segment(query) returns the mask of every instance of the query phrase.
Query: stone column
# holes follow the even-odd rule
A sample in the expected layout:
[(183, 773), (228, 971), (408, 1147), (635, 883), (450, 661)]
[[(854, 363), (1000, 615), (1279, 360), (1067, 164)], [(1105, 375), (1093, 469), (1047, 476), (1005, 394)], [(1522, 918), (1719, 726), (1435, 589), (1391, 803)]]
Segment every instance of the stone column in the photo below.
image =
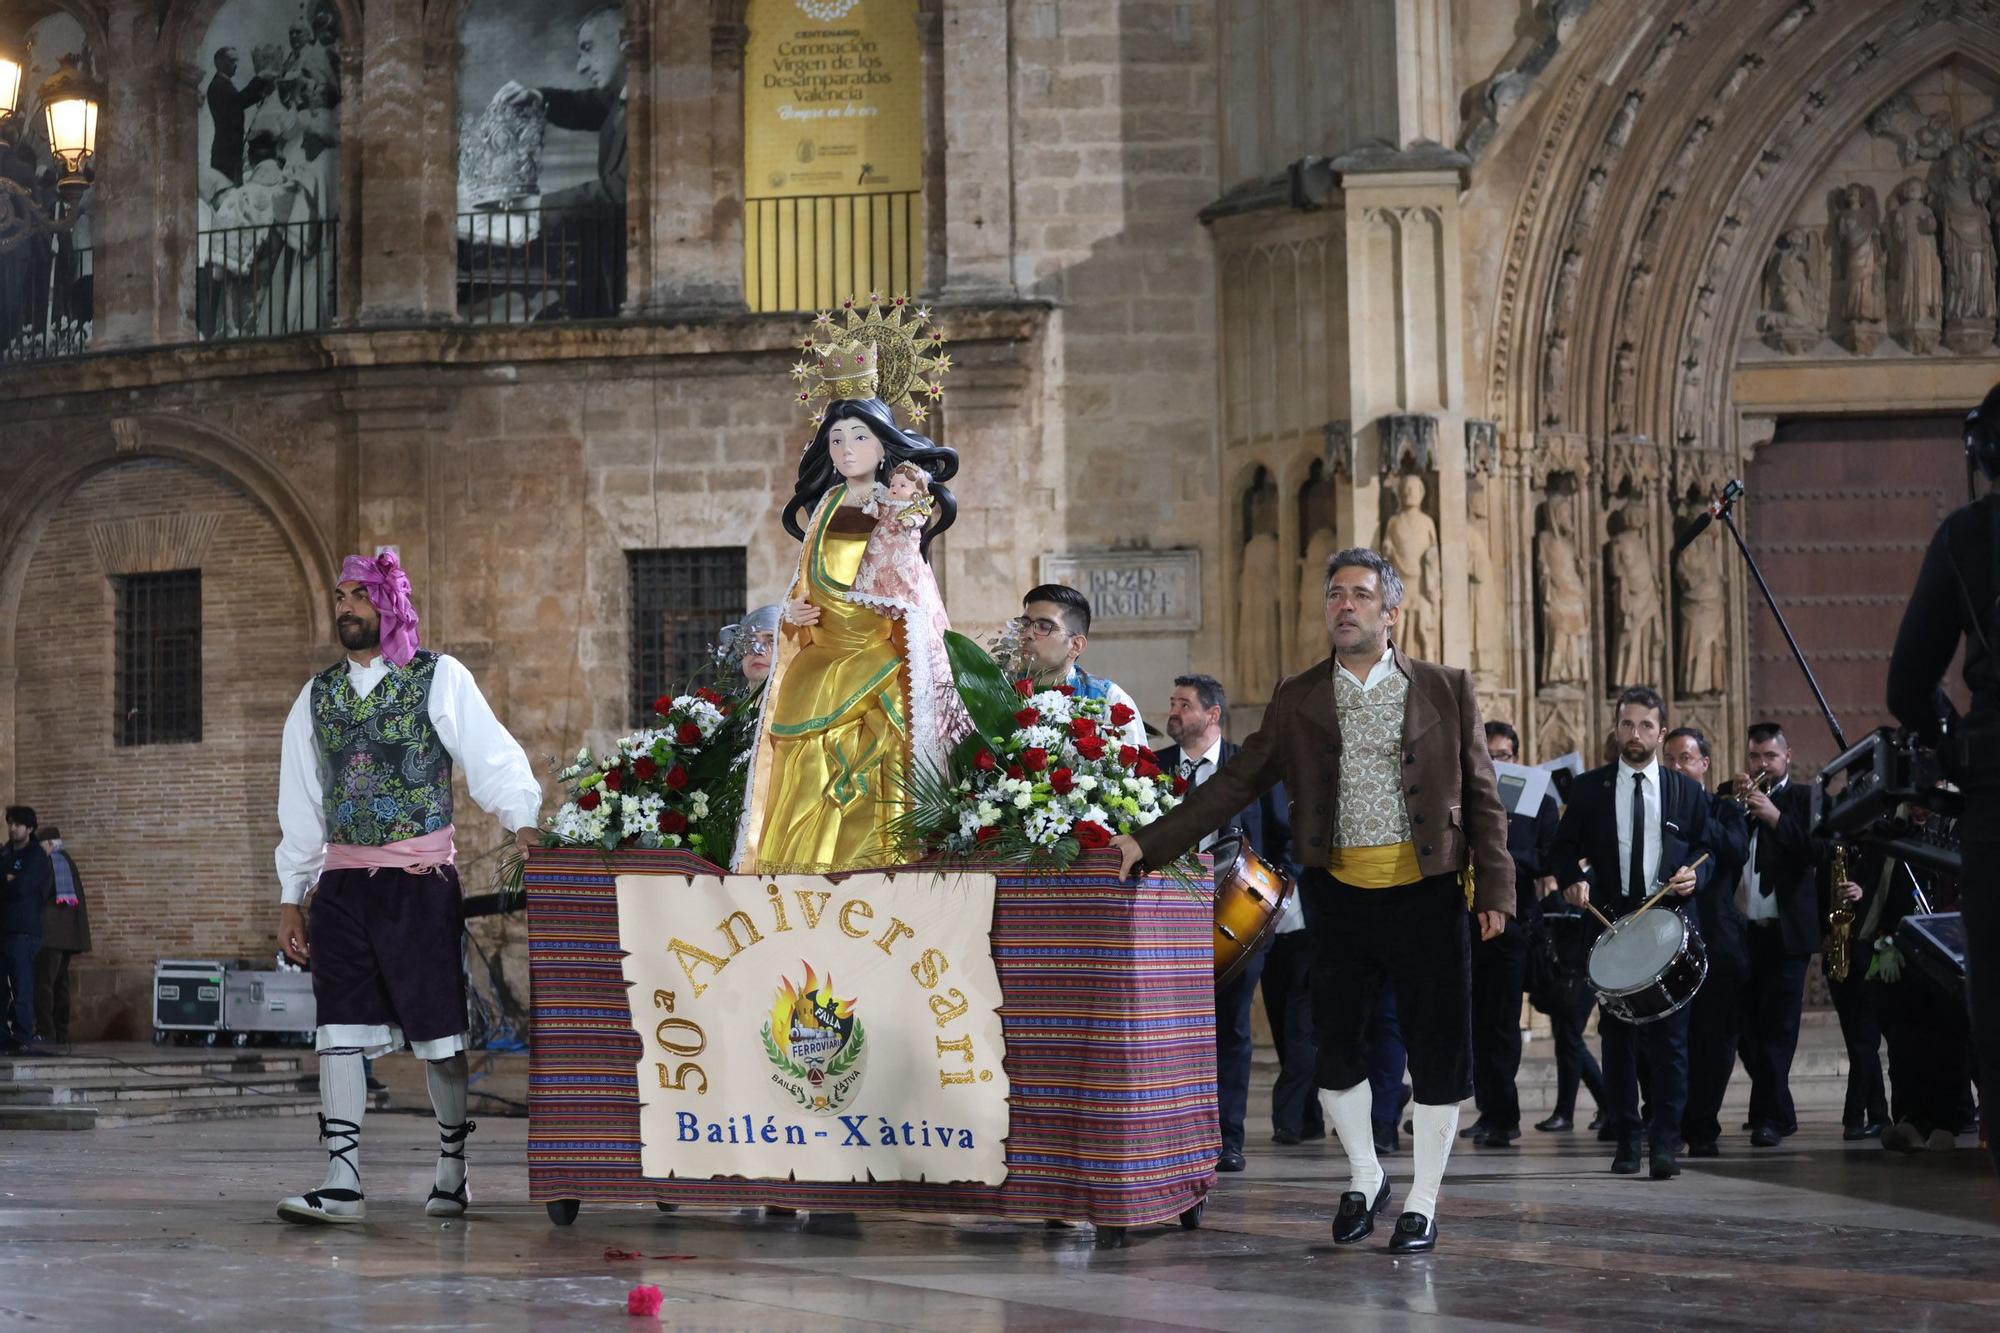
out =
[(744, 311), (742, 81), (747, 29), (740, 4), (713, 5), (709, 0), (654, 0), (627, 13), (628, 85), (632, 91), (629, 123), (631, 264), (627, 313), (681, 316)]
[(187, 202), (186, 224), (158, 195), (162, 179), (179, 177), (162, 169), (161, 153), (183, 140), (170, 122), (185, 119), (191, 140), (193, 119), (152, 114), (157, 105), (194, 106), (193, 66), (156, 59), (156, 41), (150, 40), (142, 9), (126, 7), (108, 13), (108, 40), (102, 67), (112, 72), (99, 125), (97, 181), (93, 188), (94, 350), (150, 344), (180, 328), (176, 258), (186, 253), (193, 217), (191, 196)]
[(928, 194), (944, 208), (944, 273), (927, 275), (926, 285), (946, 301), (1011, 298), (1016, 292), (1013, 270), (1013, 162), (1011, 128), (1009, 0), (944, 0), (943, 59), (944, 184)]
[[(352, 263), (343, 255), (341, 278), (354, 277), (353, 300), (343, 297), (338, 306), (349, 319), (363, 324), (431, 319), (450, 312), (436, 303), (440, 285), (431, 274), (437, 265), (447, 268), (442, 290), (450, 292), (449, 267), (456, 262), (450, 247), (437, 248), (428, 242), (423, 219), (433, 211), (441, 170), (434, 135), (422, 133), (421, 127), (457, 119), (450, 98), (455, 78), (435, 79), (425, 66), (426, 44), (421, 0), (380, 0), (368, 9), (359, 55), (359, 94), (342, 105), (342, 175), (347, 194), (342, 214), (355, 220), (341, 229)], [(343, 74), (343, 89), (351, 88), (357, 79)], [(344, 46), (344, 69), (353, 68)]]
[(1399, 463), (1389, 450), (1384, 426), (1391, 418), (1414, 415), (1429, 419), (1425, 433), (1436, 445), (1419, 468), (1435, 497), (1442, 551), (1442, 658), (1447, 664), (1470, 665), (1470, 643), (1464, 546), (1459, 539), (1466, 511), (1463, 340), (1458, 204), (1462, 158), (1448, 150), (1407, 153), (1362, 152), (1335, 159), (1345, 223), (1349, 385), (1353, 432), (1351, 484), (1343, 490), (1342, 529), (1365, 541), (1381, 530), (1384, 513), (1383, 480)]

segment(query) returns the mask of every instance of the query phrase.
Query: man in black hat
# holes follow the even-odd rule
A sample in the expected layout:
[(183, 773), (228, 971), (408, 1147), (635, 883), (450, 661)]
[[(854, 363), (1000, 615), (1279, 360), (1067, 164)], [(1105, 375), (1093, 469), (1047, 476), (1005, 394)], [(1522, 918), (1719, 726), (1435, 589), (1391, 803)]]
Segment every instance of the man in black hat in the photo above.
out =
[(25, 806), (8, 806), (5, 813), (10, 841), (0, 855), (0, 969), (9, 993), (5, 1023), (0, 1025), (0, 1053), (18, 1053), (31, 1047), (34, 1036), (35, 959), (41, 947), (44, 909), (52, 893), (53, 879), (50, 859), (33, 836), (38, 822), (35, 810)]

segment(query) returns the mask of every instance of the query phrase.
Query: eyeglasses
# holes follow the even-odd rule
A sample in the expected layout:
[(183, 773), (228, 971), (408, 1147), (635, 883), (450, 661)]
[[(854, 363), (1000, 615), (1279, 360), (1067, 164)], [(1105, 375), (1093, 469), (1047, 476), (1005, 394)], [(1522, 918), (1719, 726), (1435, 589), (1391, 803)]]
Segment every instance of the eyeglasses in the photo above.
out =
[(1015, 624), (1022, 633), (1044, 637), (1061, 633), (1067, 633), (1066, 628), (1058, 622), (1047, 618), (1039, 617), (1023, 617), (1016, 618)]

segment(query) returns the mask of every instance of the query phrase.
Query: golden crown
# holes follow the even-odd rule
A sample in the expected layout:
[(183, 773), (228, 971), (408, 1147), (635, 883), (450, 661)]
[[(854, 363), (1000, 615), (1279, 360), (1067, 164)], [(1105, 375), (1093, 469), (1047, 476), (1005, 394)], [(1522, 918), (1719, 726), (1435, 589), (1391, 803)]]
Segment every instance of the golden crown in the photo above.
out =
[(821, 311), (814, 319), (811, 332), (802, 340), (801, 349), (814, 359), (795, 362), (791, 374), (801, 385), (796, 399), (808, 409), (816, 426), (823, 419), (828, 402), (875, 397), (902, 411), (912, 425), (923, 422), (944, 393), (941, 380), (951, 367), (949, 355), (944, 352), (945, 333), (932, 324), (929, 308), (911, 305), (907, 297), (897, 296), (885, 303), (879, 292), (868, 295), (865, 313), (856, 299), (845, 301), (838, 311)]

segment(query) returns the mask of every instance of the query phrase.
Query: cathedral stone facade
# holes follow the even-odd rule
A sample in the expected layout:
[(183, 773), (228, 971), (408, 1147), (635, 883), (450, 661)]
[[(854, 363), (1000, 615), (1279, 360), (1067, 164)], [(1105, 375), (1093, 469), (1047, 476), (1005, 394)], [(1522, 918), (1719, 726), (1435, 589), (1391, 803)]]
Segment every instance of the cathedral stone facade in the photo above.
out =
[[(1087, 586), (1100, 604), (1087, 662), (1160, 711), (1176, 672), (1210, 670), (1230, 686), (1240, 735), (1281, 677), (1324, 654), (1317, 588), (1326, 554), (1359, 542), (1390, 552), (1408, 580), (1407, 647), (1475, 670), (1488, 715), (1516, 722), (1531, 760), (1599, 748), (1618, 686), (1653, 683), (1730, 758), (1752, 717), (1777, 716), (1816, 764), (1832, 744), (1726, 532), (1670, 561), (1673, 532), (1731, 477), (1750, 483), (1741, 523), (1851, 735), (1875, 721), (1900, 596), (1937, 516), (1963, 499), (1954, 422), (1997, 378), (1994, 183), (2000, 168), (2000, 1), (1684, 0), (1483, 4), (1460, 0), (904, 0), (917, 33), (921, 178), (906, 234), (915, 291), (946, 333), (954, 364), (928, 430), (961, 453), (960, 518), (934, 556), (955, 621), (991, 630), (1046, 573)], [(475, 318), (459, 153), (459, 71), (476, 0), (328, 0), (289, 65), (258, 48), (292, 118), (275, 199), (311, 202), (313, 326), (285, 327), (210, 249), (226, 187), (196, 105), (213, 103), (217, 0), (16, 0), (0, 35), (61, 17), (105, 89), (89, 226), (88, 345), (0, 358), (0, 787), (63, 826), (93, 896), (96, 951), (82, 962), (83, 1036), (141, 1031), (153, 958), (265, 956), (275, 948), (275, 772), (283, 712), (311, 671), (335, 659), (330, 587), (341, 554), (395, 545), (412, 575), (429, 645), (462, 657), (538, 761), (611, 738), (631, 722), (643, 553), (705, 552), (739, 571), (743, 606), (780, 597), (797, 549), (775, 521), (808, 429), (788, 379), (813, 303), (770, 299), (745, 254), (767, 244), (743, 138), (762, 0), (629, 0), (622, 14), (615, 206), (606, 243), (580, 232), (583, 263), (614, 263), (618, 295), (579, 317)], [(135, 740), (120, 712), (130, 686), (123, 580), (198, 570), (199, 728), (175, 740)], [(500, 830), (462, 801), (469, 880), (491, 865)], [(314, 155), (327, 103), (337, 103), (339, 157)], [(834, 27), (885, 0), (813, 6)], [(857, 261), (853, 296), (889, 281)]]

